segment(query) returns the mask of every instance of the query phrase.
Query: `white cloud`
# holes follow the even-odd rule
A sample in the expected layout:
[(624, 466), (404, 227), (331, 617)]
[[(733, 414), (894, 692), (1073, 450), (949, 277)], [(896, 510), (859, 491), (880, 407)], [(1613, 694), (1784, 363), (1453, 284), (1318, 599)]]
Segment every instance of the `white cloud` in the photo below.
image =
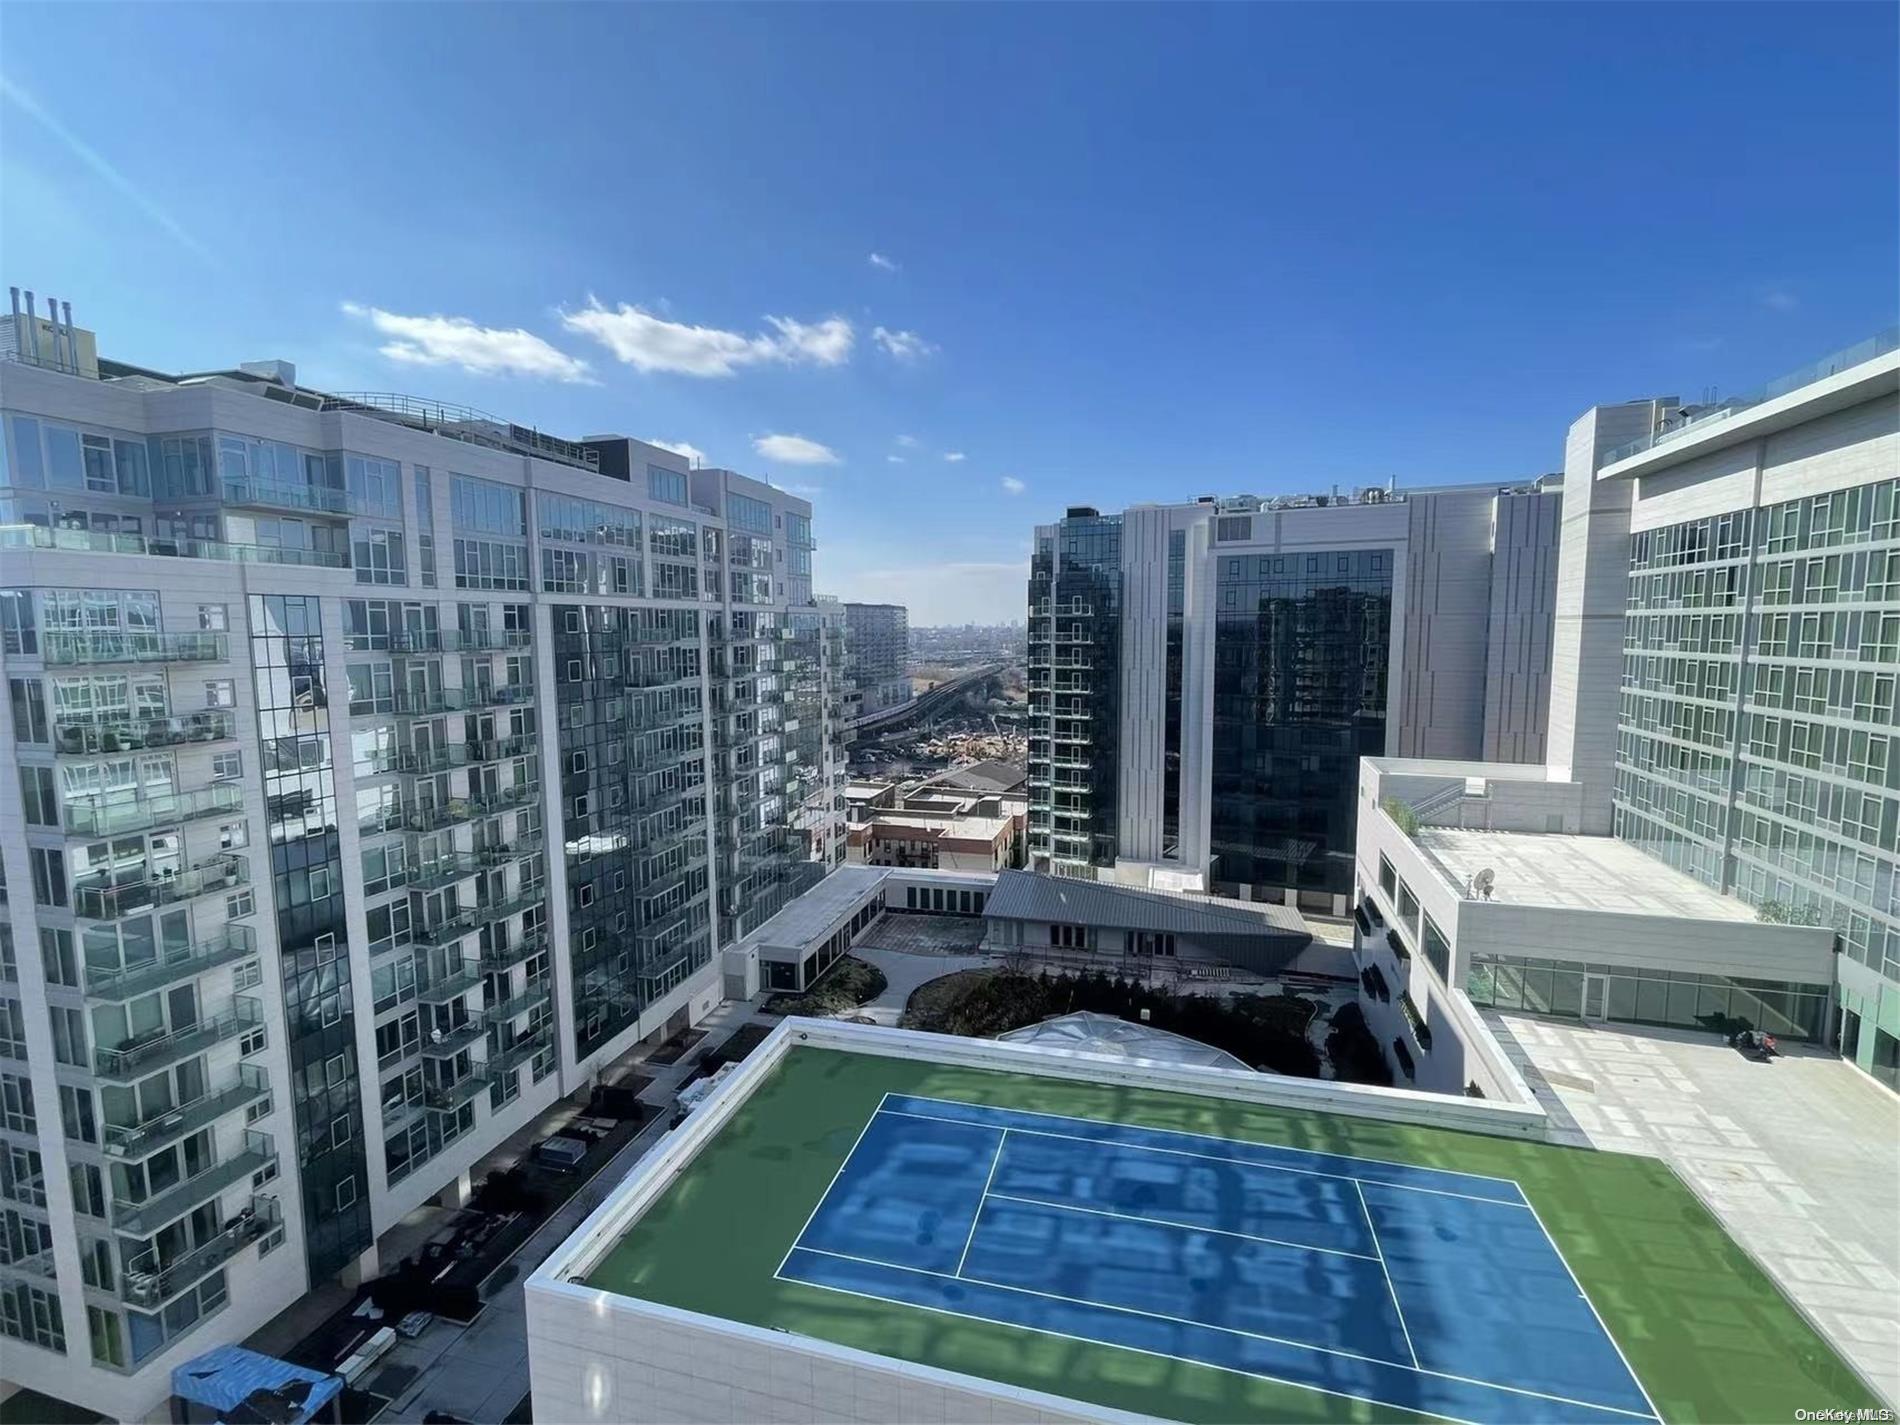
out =
[(937, 348), (913, 331), (888, 329), (878, 325), (873, 332), (873, 340), (891, 356), (901, 361), (912, 361), (934, 354)]
[(1012, 476), (1005, 476), (1001, 478), (1001, 487), (1007, 493), (1013, 496), (1017, 496), (1025, 493), (1027, 487), (1024, 481)]
[(1796, 310), (1800, 304), (1797, 295), (1784, 288), (1777, 287), (1765, 291), (1762, 296), (1762, 303), (1772, 310), (1779, 312), (1790, 312)]
[(942, 458), (947, 462), (952, 463), (961, 463), (967, 458), (964, 452), (958, 451), (945, 451)]
[(794, 482), (779, 482), (777, 487), (799, 498), (812, 499), (822, 494), (822, 487), (810, 484)]
[(906, 458), (895, 454), (886, 455), (886, 458), (888, 463), (901, 465), (907, 463)]
[(899, 264), (893, 259), (881, 253), (874, 251), (869, 254), (868, 259), (871, 265), (887, 272), (895, 272), (899, 270)]
[(610, 311), (591, 297), (587, 309), (561, 315), (565, 327), (599, 341), (619, 360), (643, 372), (664, 372), (702, 377), (727, 377), (744, 367), (762, 364), (809, 364), (833, 366), (847, 362), (855, 340), (855, 330), (847, 319), (835, 316), (809, 325), (789, 318), (765, 317), (774, 333), (746, 334), (673, 321), (625, 303)]
[(753, 439), (753, 447), (758, 454), (770, 460), (792, 465), (834, 465), (840, 463), (840, 455), (829, 447), (800, 435), (771, 433)]
[(814, 324), (804, 324), (791, 319), (767, 316), (766, 321), (775, 327), (780, 334), (778, 345), (788, 361), (807, 360), (819, 365), (834, 366), (848, 361), (855, 338), (854, 329), (848, 320), (835, 316)]
[(697, 465), (705, 464), (708, 458), (703, 450), (686, 442), (675, 442), (649, 438), (646, 443), (687, 458), (690, 463)]
[(341, 308), (346, 314), (369, 322), (382, 335), (393, 338), (379, 349), (385, 357), (402, 363), (431, 366), (452, 365), (477, 375), (515, 375), (547, 378), (574, 383), (591, 383), (589, 363), (566, 354), (527, 330), (483, 327), (467, 318), (436, 315), (407, 316), (346, 301)]
[(918, 438), (912, 435), (902, 434), (895, 437), (895, 443), (899, 446), (905, 448), (915, 448), (919, 443)]

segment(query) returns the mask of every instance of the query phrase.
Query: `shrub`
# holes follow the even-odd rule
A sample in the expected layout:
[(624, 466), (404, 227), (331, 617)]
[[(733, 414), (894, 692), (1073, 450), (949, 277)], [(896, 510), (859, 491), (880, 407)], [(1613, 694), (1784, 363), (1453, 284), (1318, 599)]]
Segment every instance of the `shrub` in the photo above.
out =
[(1391, 1086), (1392, 1076), (1380, 1046), (1368, 1027), (1361, 1006), (1349, 1002), (1334, 1013), (1326, 1042), (1327, 1056), (1333, 1067), (1336, 1079), (1347, 1082), (1385, 1086)]
[(1416, 839), (1419, 828), (1418, 818), (1412, 807), (1408, 804), (1394, 797), (1386, 797), (1381, 802), (1381, 807), (1407, 837)]

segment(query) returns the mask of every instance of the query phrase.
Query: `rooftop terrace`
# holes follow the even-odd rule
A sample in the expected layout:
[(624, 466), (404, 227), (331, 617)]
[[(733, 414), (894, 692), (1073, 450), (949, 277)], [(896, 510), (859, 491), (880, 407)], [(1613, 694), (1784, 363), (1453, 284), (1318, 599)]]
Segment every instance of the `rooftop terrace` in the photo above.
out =
[(1139, 1069), (1026, 1048), (846, 1026), (779, 1032), (539, 1270), (529, 1286), (537, 1394), (573, 1378), (549, 1403), (587, 1419), (922, 1419), (923, 1397), (866, 1401), (867, 1377), (829, 1374), (825, 1364), (896, 1372), (905, 1385), (962, 1380), (1005, 1396), (1009, 1418), (1100, 1418), (1109, 1411), (1167, 1419), (1588, 1421), (1793, 1418), (1796, 1409), (1874, 1405), (1873, 1396), (1662, 1161), (1467, 1130), (1496, 1113), (1498, 1134), (1542, 1132), (1539, 1111), (1199, 1069)]
[(1495, 877), (1491, 899), (1500, 903), (1755, 923), (1759, 917), (1746, 903), (1723, 895), (1619, 839), (1601, 836), (1506, 832), (1422, 826), (1417, 830), (1416, 842), (1460, 892), (1477, 872), (1490, 869)]

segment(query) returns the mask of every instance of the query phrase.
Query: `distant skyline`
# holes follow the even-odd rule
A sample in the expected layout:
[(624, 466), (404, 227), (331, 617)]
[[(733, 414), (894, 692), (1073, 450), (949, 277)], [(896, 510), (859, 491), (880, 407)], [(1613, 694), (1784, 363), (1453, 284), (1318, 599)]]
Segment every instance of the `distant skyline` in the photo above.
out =
[(77, 6), (8, 4), (0, 72), (0, 244), (8, 282), (64, 297), (113, 358), (179, 370), (283, 356), (314, 386), (421, 393), (571, 436), (618, 431), (775, 481), (816, 504), (819, 586), (844, 598), (905, 602), (918, 625), (1020, 621), (1032, 527), (1077, 502), (1109, 508), (1199, 495), (1526, 479), (1561, 466), (1564, 427), (1593, 402), (1746, 388), (1894, 323), (1900, 311), (1896, 11), (1892, 5), (1484, 6)]

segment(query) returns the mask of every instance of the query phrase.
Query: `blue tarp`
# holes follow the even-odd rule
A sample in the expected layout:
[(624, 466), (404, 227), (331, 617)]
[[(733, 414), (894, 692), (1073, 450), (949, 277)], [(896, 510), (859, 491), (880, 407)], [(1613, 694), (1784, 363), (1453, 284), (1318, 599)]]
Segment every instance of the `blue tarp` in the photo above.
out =
[(242, 1410), (237, 1419), (265, 1418), (244, 1406), (258, 1391), (300, 1393), (299, 1412), (289, 1416), (285, 1425), (298, 1425), (317, 1416), (326, 1404), (344, 1389), (342, 1377), (310, 1369), (234, 1345), (226, 1345), (205, 1353), (175, 1368), (172, 1374), (173, 1395), (216, 1412), (220, 1419)]

